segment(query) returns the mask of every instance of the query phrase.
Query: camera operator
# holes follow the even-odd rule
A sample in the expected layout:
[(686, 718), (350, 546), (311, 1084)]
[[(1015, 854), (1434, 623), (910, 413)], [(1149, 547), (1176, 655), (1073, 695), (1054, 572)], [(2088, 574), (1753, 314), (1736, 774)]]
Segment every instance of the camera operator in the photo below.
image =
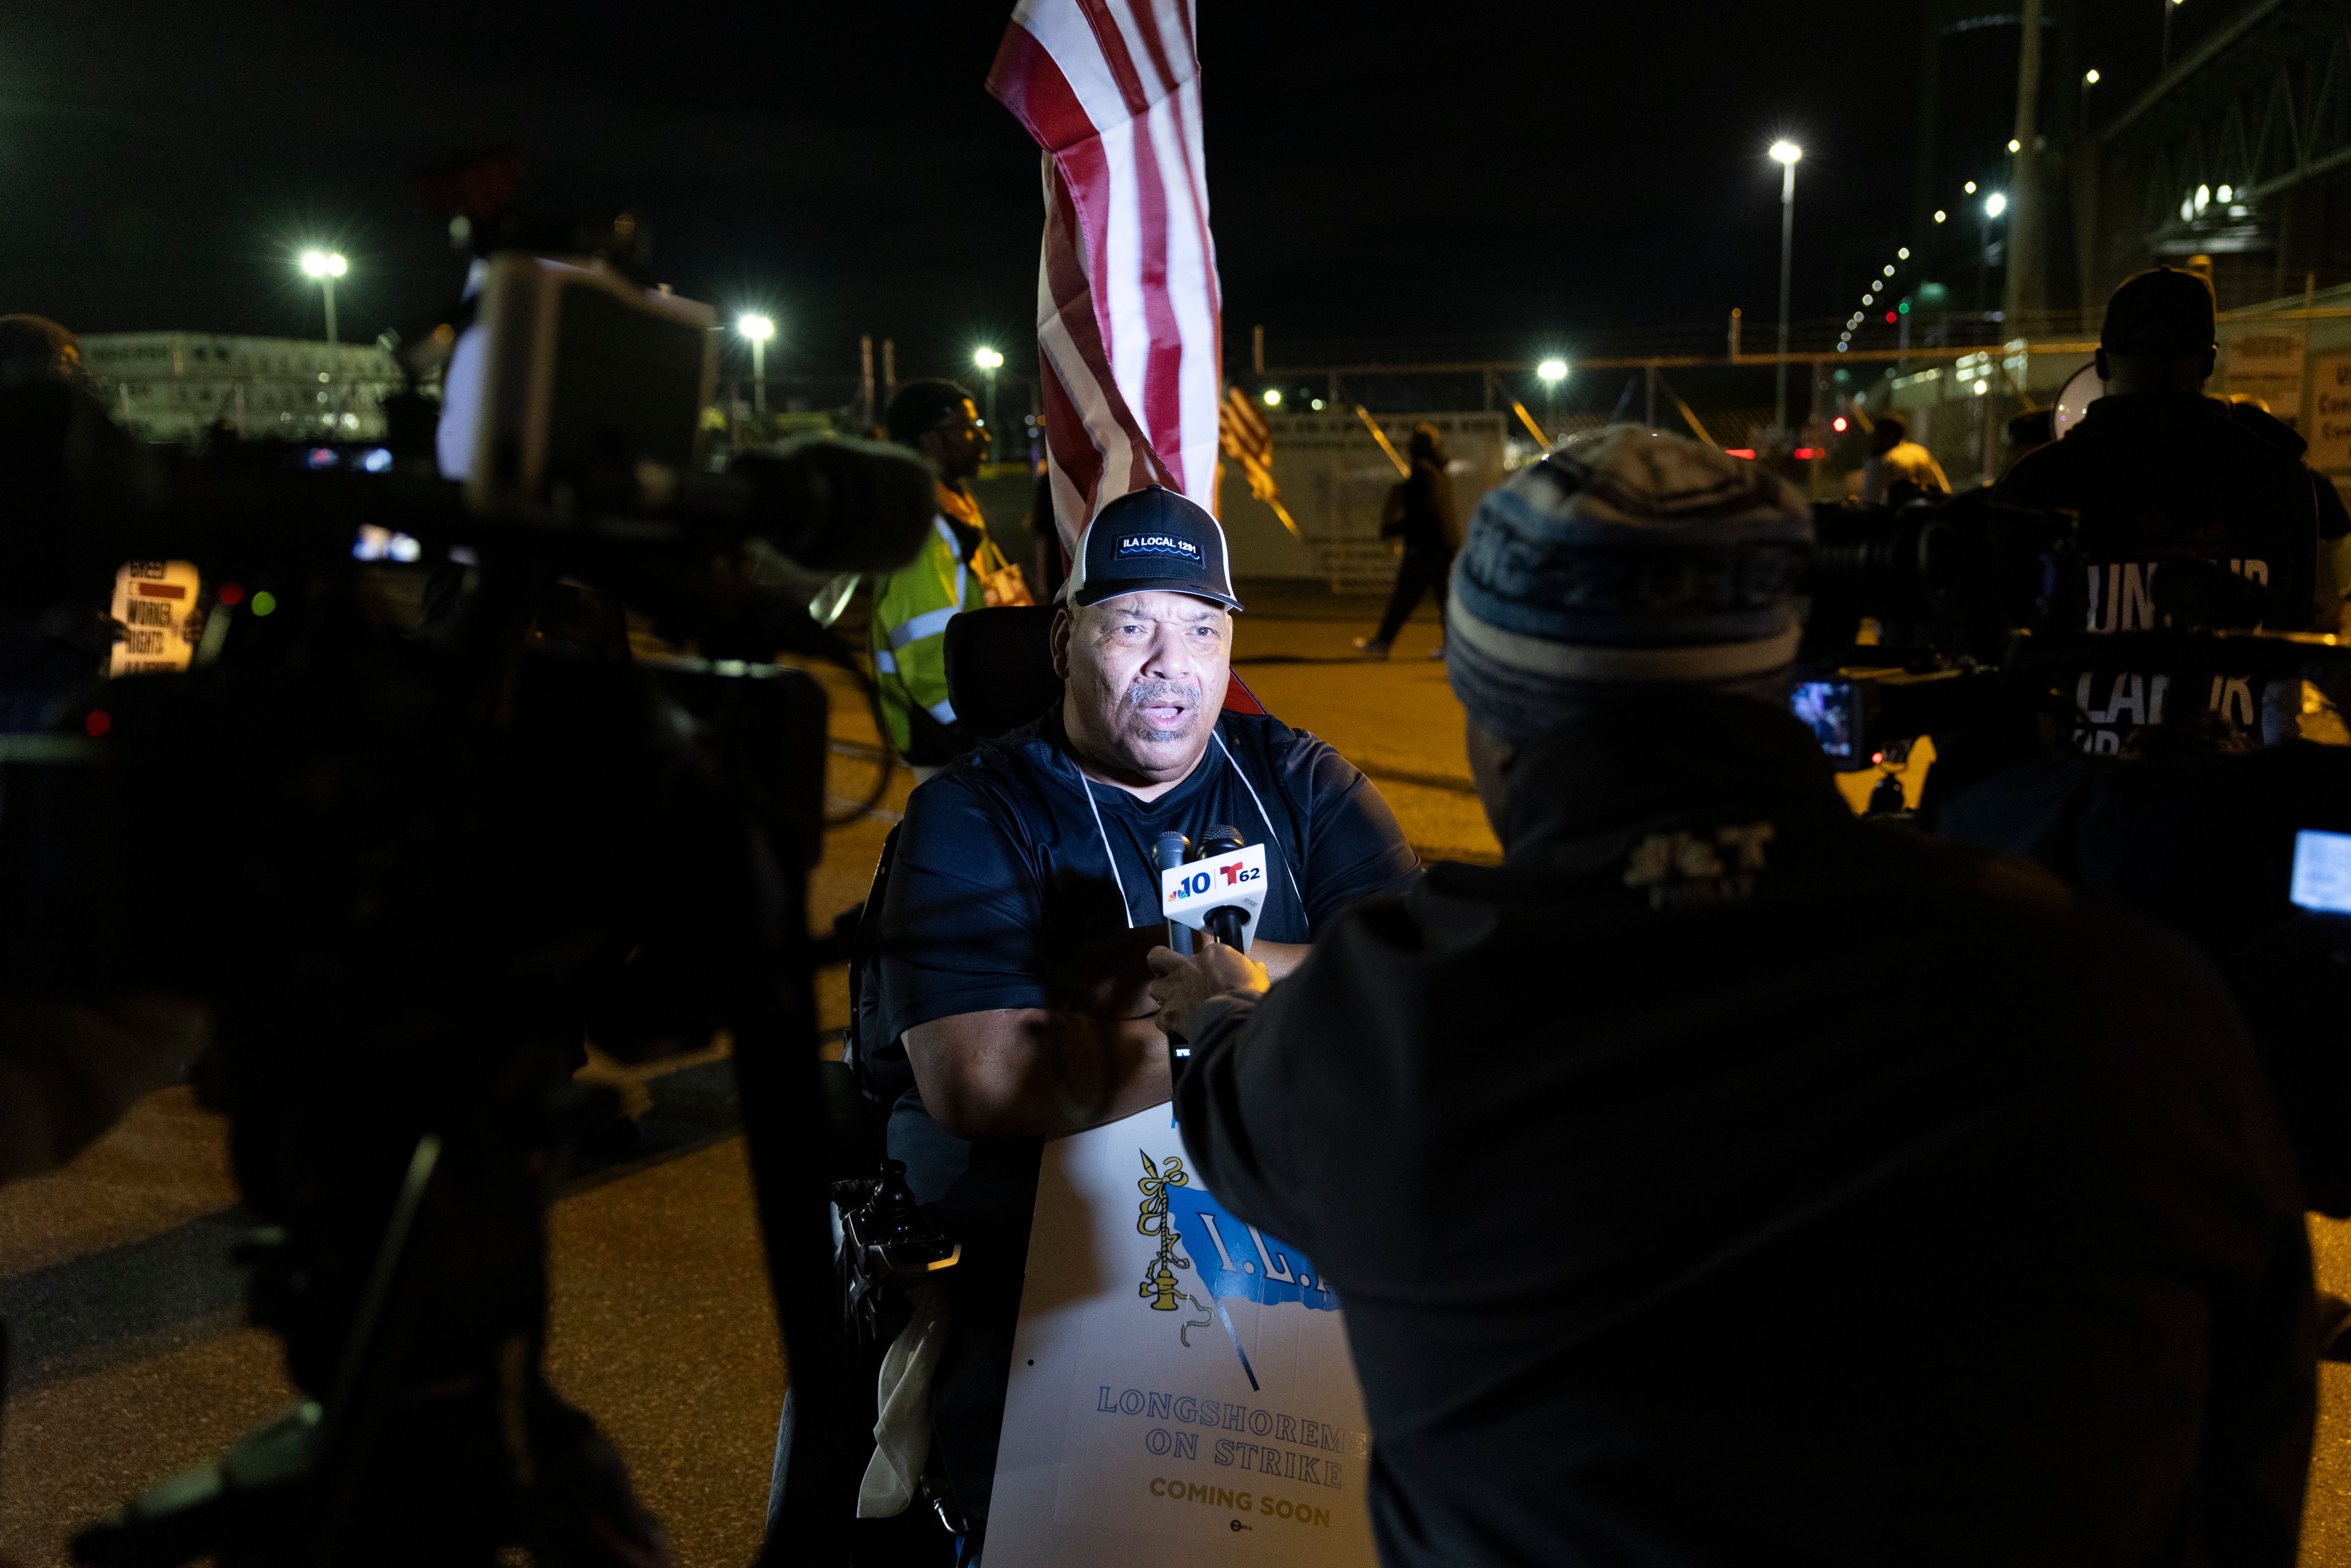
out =
[[(2261, 624), (2277, 632), (2332, 627), (2340, 612), (2341, 591), (2321, 570), (2322, 515), (2312, 476), (2293, 450), (2253, 427), (2256, 410), (2241, 416), (2202, 391), (2216, 364), (2216, 310), (2210, 285), (2193, 273), (2160, 267), (2126, 279), (2108, 299), (2095, 362), (2105, 389), (2066, 438), (2021, 458), (1997, 487), (2002, 503), (2078, 513), (2088, 573), (2086, 629), (2093, 633), (2154, 630), (2170, 622), (2170, 608), (2193, 595), (2207, 623)], [(2117, 754), (2133, 731), (2210, 714), (2210, 727), (2252, 747), (2262, 738), (2262, 703), (2249, 681), (2181, 672), (2098, 668), (2074, 676), (2072, 742), (2086, 753)]]
[(1469, 716), (1468, 761), (1506, 856), (1499, 869), (1440, 863), (1406, 894), (1350, 910), (1279, 983), (1228, 948), (1152, 955), (1165, 1019), (1196, 1045), (1176, 1110), (1199, 1174), (1236, 1216), (1301, 1246), (1340, 1293), (1375, 1437), (1372, 1511), (1386, 1563), (2294, 1563), (2314, 1410), (2309, 1260), (2284, 1134), (2228, 1001), (2199, 960), (2130, 915), (2085, 907), (2041, 873), (1855, 819), (1785, 696), (1807, 509), (1776, 476), (1678, 437), (1620, 427), (1571, 442), (1482, 503), (1453, 577), (1450, 678)]
[(1198, 842), (1211, 825), (1232, 825), (1267, 845), (1269, 887), (1254, 950), (1278, 974), (1288, 972), (1338, 912), (1362, 896), (1399, 892), (1417, 876), (1417, 861), (1375, 788), (1328, 745), (1266, 716), (1218, 711), (1227, 690), (1235, 598), (1217, 519), (1178, 494), (1154, 486), (1112, 501), (1089, 528), (1051, 635), (1065, 695), (1036, 721), (988, 743), (913, 791), (886, 888), (880, 925), (874, 1078), (896, 1097), (886, 1140), (918, 1198), (934, 1204), (965, 1253), (949, 1275), (951, 1335), (933, 1386), (934, 1481), (976, 1533), (987, 1518), (1043, 1139), (1120, 1119), (1168, 1098), (1168, 1052), (1148, 994), (1147, 950), (1164, 937), (1155, 840), (1169, 831)]
[[(88, 387), (76, 336), (55, 320), (30, 315), (0, 316), (0, 734), (44, 731), (85, 682), (104, 670), (112, 638), (104, 576), (89, 576), (86, 594), (59, 601), (57, 588), (84, 576), (58, 566), (75, 556), (60, 486), (60, 456), (71, 447), (119, 461), (135, 443), (110, 422)], [(178, 1081), (208, 1038), (209, 1014), (191, 999), (155, 995), (94, 999), (0, 988), (0, 1182), (60, 1166), (110, 1128), (138, 1099)], [(56, 784), (44, 778), (0, 778), (0, 798), (14, 809), (0, 820), (0, 838), (39, 831), (40, 809)], [(20, 884), (12, 890), (21, 907), (36, 895)]]

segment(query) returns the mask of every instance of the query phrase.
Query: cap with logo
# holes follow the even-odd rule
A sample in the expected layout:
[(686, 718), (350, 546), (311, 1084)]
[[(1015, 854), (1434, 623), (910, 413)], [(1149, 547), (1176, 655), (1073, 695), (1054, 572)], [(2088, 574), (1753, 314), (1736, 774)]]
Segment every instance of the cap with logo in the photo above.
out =
[(1232, 590), (1224, 534), (1214, 515), (1175, 491), (1154, 486), (1120, 497), (1102, 507), (1086, 531), (1071, 594), (1075, 604), (1092, 605), (1126, 593), (1155, 591), (1180, 592), (1210, 600), (1238, 612), (1241, 607)]

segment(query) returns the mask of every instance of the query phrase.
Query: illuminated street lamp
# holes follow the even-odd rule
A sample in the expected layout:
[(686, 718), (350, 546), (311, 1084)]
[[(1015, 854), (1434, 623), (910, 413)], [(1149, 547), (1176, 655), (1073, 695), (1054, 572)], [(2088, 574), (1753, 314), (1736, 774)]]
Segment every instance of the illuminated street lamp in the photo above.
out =
[(1989, 270), (1991, 259), (1991, 235), (1992, 223), (2005, 212), (2008, 202), (2004, 193), (1995, 191), (1986, 195), (1980, 204), (1981, 219), (1980, 225), (1979, 277), (1977, 309), (1980, 317), (1989, 310)]
[(1004, 363), (1004, 356), (993, 348), (982, 346), (974, 351), (974, 364), (987, 374), (987, 399), (986, 418), (992, 440), (997, 420), (997, 372)]
[(774, 337), (776, 329), (771, 318), (759, 314), (745, 314), (738, 319), (737, 331), (751, 343), (754, 365), (754, 413), (763, 423), (767, 415), (767, 403), (764, 357), (766, 343)]
[(1787, 428), (1788, 354), (1790, 348), (1790, 309), (1792, 280), (1792, 212), (1795, 166), (1802, 155), (1801, 146), (1782, 139), (1769, 148), (1769, 156), (1782, 165), (1781, 275), (1775, 395), (1775, 429), (1783, 433)]
[(299, 266), (304, 274), (322, 285), (327, 342), (333, 346), (339, 342), (334, 293), (335, 282), (348, 272), (348, 261), (341, 254), (312, 249), (304, 251), (299, 258)]
[(1536, 368), (1536, 375), (1543, 385), (1546, 419), (1546, 424), (1552, 423), (1558, 387), (1568, 374), (1568, 366), (1562, 359), (1549, 358), (1541, 361)]
[(1269, 387), (1261, 393), (1263, 402), (1270, 408), (1279, 407), (1283, 400), (1280, 389)]

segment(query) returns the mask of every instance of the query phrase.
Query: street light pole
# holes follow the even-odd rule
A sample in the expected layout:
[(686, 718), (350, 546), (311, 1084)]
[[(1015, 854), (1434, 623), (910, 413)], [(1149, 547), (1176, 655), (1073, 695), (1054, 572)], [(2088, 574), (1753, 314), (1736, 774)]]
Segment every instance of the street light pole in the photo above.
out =
[(987, 380), (986, 406), (986, 423), (992, 442), (996, 437), (998, 407), (997, 389), (998, 371), (1004, 362), (1004, 356), (991, 347), (981, 347), (974, 352), (974, 364), (985, 372)]
[(766, 342), (775, 335), (775, 325), (771, 318), (758, 314), (746, 314), (738, 319), (738, 331), (751, 343), (754, 364), (754, 413), (761, 427), (762, 439), (766, 439), (767, 397), (764, 361)]
[(1553, 439), (1557, 429), (1556, 404), (1558, 388), (1568, 373), (1568, 367), (1563, 359), (1547, 358), (1538, 364), (1536, 373), (1543, 387), (1547, 441)]
[(1774, 424), (1775, 431), (1784, 434), (1788, 427), (1788, 359), (1790, 340), (1794, 169), (1802, 153), (1799, 145), (1782, 140), (1772, 144), (1768, 154), (1782, 165), (1781, 259)]
[(313, 249), (304, 252), (299, 259), (301, 270), (322, 286), (327, 342), (332, 347), (339, 342), (334, 290), (335, 280), (348, 273), (348, 261), (341, 254)]

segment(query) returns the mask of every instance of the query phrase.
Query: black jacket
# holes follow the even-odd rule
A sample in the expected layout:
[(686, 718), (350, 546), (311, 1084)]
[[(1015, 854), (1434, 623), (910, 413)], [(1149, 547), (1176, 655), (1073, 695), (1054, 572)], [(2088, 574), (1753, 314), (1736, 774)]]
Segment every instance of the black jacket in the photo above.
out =
[(1444, 464), (1435, 459), (1416, 458), (1409, 476), (1392, 487), (1383, 510), (1382, 538), (1401, 538), (1407, 550), (1446, 556), (1455, 549), (1456, 524), (1452, 485)]
[(2041, 873), (1851, 819), (1803, 727), (1758, 703), (1688, 697), (1565, 729), (1520, 758), (1501, 868), (1439, 864), (1406, 896), (1357, 905), (1270, 994), (1205, 1008), (1177, 1110), (1200, 1175), (1233, 1213), (1301, 1246), (1339, 1290), (1374, 1434), (1372, 1509), (1384, 1561), (1395, 1564), (2292, 1564), (2313, 1418), (2309, 1262), (2290, 1154), (2237, 1019), (2199, 959), (2130, 916), (2083, 907)]

